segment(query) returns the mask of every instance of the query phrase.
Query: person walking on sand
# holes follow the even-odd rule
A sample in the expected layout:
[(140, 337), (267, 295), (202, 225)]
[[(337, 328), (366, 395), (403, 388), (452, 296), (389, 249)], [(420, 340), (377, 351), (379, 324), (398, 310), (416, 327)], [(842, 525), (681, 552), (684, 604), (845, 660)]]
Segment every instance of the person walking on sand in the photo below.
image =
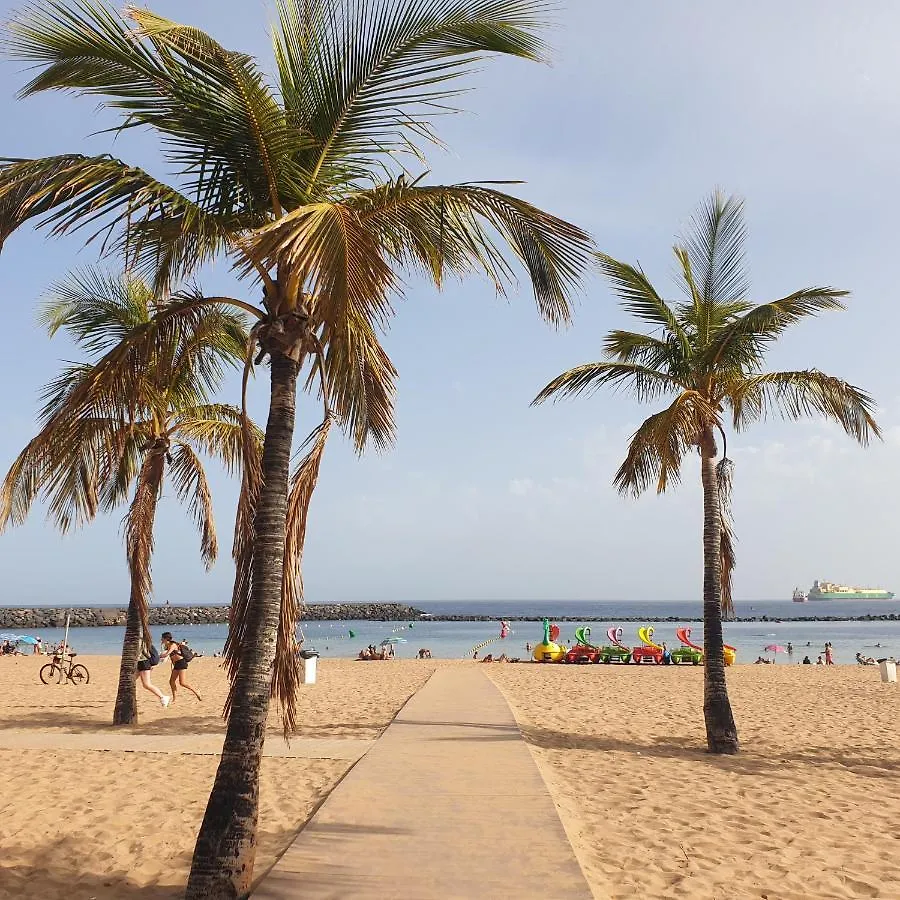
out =
[(833, 654), (832, 646), (830, 642), (826, 642), (824, 650), (825, 654), (825, 665), (834, 665)]
[(183, 643), (175, 641), (171, 632), (164, 632), (161, 637), (164, 649), (159, 659), (169, 658), (172, 665), (172, 670), (169, 682), (171, 690), (171, 698), (170, 702), (174, 702), (178, 684), (194, 694), (198, 701), (202, 701), (202, 697), (198, 691), (187, 682), (186, 675), (189, 662), (193, 657), (193, 652)]
[(163, 708), (168, 707), (171, 701), (171, 697), (163, 694), (161, 690), (152, 683), (150, 670), (159, 664), (160, 658), (158, 650), (152, 643), (152, 638), (148, 635), (142, 643), (140, 655), (137, 665), (136, 676), (143, 688), (158, 698)]

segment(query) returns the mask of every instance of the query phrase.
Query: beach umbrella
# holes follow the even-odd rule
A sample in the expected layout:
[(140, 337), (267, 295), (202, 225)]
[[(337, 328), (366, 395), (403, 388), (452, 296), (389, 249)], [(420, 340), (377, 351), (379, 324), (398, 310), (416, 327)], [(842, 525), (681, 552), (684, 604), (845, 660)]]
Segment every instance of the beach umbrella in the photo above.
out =
[(392, 644), (407, 643), (407, 640), (402, 638), (393, 637), (383, 640), (379, 646), (386, 646)]
[(17, 642), (33, 645), (37, 645), (37, 639), (31, 636), (21, 635), (16, 638)]
[(765, 652), (770, 652), (775, 653), (782, 652), (786, 652), (786, 650), (783, 646), (775, 644), (771, 644), (764, 648)]

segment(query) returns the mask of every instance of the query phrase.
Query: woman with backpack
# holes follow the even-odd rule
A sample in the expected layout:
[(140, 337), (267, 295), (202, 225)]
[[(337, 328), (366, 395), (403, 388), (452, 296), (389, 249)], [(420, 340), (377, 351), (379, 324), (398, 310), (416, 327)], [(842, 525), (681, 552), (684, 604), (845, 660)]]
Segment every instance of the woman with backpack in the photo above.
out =
[(157, 697), (164, 708), (168, 706), (171, 700), (169, 696), (163, 694), (151, 681), (151, 670), (160, 662), (160, 656), (157, 649), (152, 643), (152, 638), (148, 635), (146, 639), (142, 642), (140, 655), (137, 665), (137, 671), (136, 675), (139, 679), (142, 687)]
[(177, 685), (184, 687), (195, 695), (198, 701), (202, 701), (202, 697), (198, 691), (186, 681), (186, 672), (190, 661), (195, 656), (186, 643), (175, 641), (171, 632), (165, 632), (161, 635), (164, 651), (160, 656), (161, 659), (169, 658), (172, 664), (172, 670), (169, 682), (172, 694), (170, 702), (174, 702), (177, 689)]

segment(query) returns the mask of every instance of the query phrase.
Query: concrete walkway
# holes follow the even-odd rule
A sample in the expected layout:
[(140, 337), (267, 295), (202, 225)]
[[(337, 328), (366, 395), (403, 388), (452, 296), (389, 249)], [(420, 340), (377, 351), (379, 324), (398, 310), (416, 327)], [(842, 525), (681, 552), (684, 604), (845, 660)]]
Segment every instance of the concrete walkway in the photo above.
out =
[[(0, 749), (109, 751), (126, 752), (220, 755), (224, 738), (223, 734), (151, 735), (110, 730), (104, 731), (71, 733), (65, 732), (38, 732), (26, 729), (2, 729), (0, 733)], [(288, 744), (278, 735), (268, 735), (264, 747), (264, 757), (330, 759), (356, 761), (374, 745), (373, 740), (293, 738)]]
[(334, 900), (405, 897), (421, 900), (491, 898), (561, 898), (583, 900), (593, 897), (564, 831), (552, 799), (502, 695), (479, 666), (441, 669), (413, 696), (377, 742), (332, 793), (254, 893), (254, 900)]

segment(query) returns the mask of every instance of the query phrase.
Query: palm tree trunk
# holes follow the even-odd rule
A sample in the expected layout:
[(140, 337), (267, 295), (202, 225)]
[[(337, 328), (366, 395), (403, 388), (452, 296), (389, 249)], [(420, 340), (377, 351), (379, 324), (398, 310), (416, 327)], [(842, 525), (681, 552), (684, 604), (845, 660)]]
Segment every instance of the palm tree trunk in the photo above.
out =
[(118, 687), (114, 710), (113, 725), (138, 724), (136, 692), (136, 670), (140, 647), (143, 635), (139, 611), (132, 591), (127, 612), (126, 626), (121, 658)]
[(113, 721), (114, 725), (136, 724), (138, 720), (136, 696), (136, 671), (141, 643), (149, 633), (147, 614), (147, 608), (152, 587), (151, 566), (155, 513), (163, 479), (165, 463), (165, 442), (145, 455), (138, 477), (135, 495), (125, 520), (126, 552), (130, 577), (130, 595)]
[(709, 752), (721, 754), (735, 754), (739, 749), (737, 732), (728, 696), (725, 673), (721, 602), (722, 598), (721, 573), (721, 508), (715, 468), (716, 444), (712, 428), (706, 427), (701, 440), (701, 470), (704, 504), (704, 573), (703, 592), (704, 614), (704, 714)]
[(264, 745), (281, 605), (290, 457), (294, 427), (298, 363), (275, 350), (271, 364), (271, 399), (262, 460), (262, 482), (256, 513), (250, 613), (221, 758), (195, 848), (185, 900), (235, 900), (249, 896), (255, 859), (260, 764)]

